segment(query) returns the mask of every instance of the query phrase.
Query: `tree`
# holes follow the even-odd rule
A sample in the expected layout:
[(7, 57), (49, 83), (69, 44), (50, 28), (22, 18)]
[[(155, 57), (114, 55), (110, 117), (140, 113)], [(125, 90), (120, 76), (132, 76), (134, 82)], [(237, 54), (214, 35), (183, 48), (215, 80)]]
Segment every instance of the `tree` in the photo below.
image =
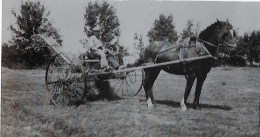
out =
[(119, 41), (120, 31), (119, 26), (120, 26), (118, 18), (116, 14), (115, 9), (106, 2), (102, 2), (100, 5), (98, 2), (92, 3), (91, 1), (86, 8), (86, 12), (84, 16), (85, 21), (84, 32), (87, 35), (86, 42), (89, 37), (94, 36), (101, 41), (104, 47), (107, 48), (113, 47), (115, 50), (119, 45)]
[(201, 24), (200, 22), (197, 22), (195, 27), (194, 28), (196, 38), (197, 37), (199, 37)]
[(244, 56), (242, 55), (247, 55), (249, 51), (249, 45), (251, 45), (251, 41), (249, 36), (246, 32), (244, 35), (238, 38), (237, 47), (236, 51), (238, 55)]
[(187, 23), (185, 29), (184, 27), (182, 34), (181, 32), (182, 39), (186, 38), (187, 37), (195, 36), (197, 37), (199, 36), (200, 24), (198, 21), (195, 26), (193, 23), (193, 20), (187, 20)]
[(141, 51), (144, 47), (143, 39), (141, 33), (138, 37), (138, 35), (136, 32), (134, 35), (134, 42), (135, 40), (134, 44), (134, 48), (138, 50), (139, 51)]
[(189, 36), (196, 35), (192, 32), (193, 22), (192, 20), (188, 20), (186, 26), (186, 28), (184, 28), (182, 34), (181, 32), (182, 39), (186, 38), (187, 37), (191, 37)]
[(37, 37), (35, 36), (38, 34), (43, 34), (48, 36), (52, 36), (57, 42), (61, 44), (62, 42), (61, 36), (58, 34), (58, 30), (53, 27), (51, 23), (47, 18), (50, 13), (50, 12), (45, 13), (45, 7), (38, 2), (22, 2), (20, 10), (20, 14), (16, 13), (13, 9), (12, 13), (16, 19), (16, 23), (10, 25), (10, 29), (12, 34), (11, 40), (9, 41), (9, 45), (14, 47), (17, 51), (19, 60), (18, 62), (28, 67), (28, 68), (32, 68), (37, 66), (41, 66), (45, 64), (50, 58), (50, 51), (45, 42)]
[(170, 14), (167, 18), (165, 15), (161, 14), (159, 17), (159, 19), (156, 19), (151, 29), (148, 33), (147, 35), (149, 39), (149, 42), (156, 41), (161, 41), (165, 40), (170, 42), (173, 43), (177, 41), (178, 37), (177, 36), (177, 32), (173, 29), (175, 29), (175, 25), (173, 23), (173, 16), (171, 15)]
[(134, 47), (135, 51), (134, 49), (134, 55), (132, 52), (132, 55), (136, 56), (137, 58), (137, 56), (141, 57), (141, 54), (144, 49), (144, 47), (143, 38), (141, 34), (140, 33), (139, 37), (137, 33), (134, 33)]
[(251, 39), (252, 43), (249, 48), (250, 53), (249, 51), (249, 53), (251, 57), (252, 57), (255, 62), (259, 62), (260, 50), (260, 31), (253, 31), (251, 34)]
[(251, 65), (253, 64), (253, 61), (258, 62), (259, 62), (260, 48), (260, 31), (254, 31), (250, 33), (245, 33), (244, 36), (239, 37), (237, 44), (238, 46), (236, 52), (236, 54), (242, 56), (246, 56), (248, 58)]

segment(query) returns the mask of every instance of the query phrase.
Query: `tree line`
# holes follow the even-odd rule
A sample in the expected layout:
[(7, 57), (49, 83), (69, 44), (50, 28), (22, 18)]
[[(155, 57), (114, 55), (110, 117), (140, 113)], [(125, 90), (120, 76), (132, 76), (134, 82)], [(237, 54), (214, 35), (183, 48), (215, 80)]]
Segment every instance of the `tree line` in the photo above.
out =
[[(27, 68), (29, 69), (39, 67), (44, 67), (50, 59), (52, 53), (48, 47), (46, 42), (35, 36), (38, 34), (43, 34), (47, 36), (51, 36), (53, 38), (62, 46), (62, 37), (58, 29), (54, 27), (49, 19), (50, 11), (47, 11), (44, 5), (39, 2), (32, 2), (28, 1), (22, 3), (18, 12), (12, 11), (13, 16), (16, 18), (16, 22), (9, 26), (12, 36), (8, 43), (2, 43), (2, 65), (11, 68)], [(120, 23), (115, 8), (105, 1), (102, 2), (89, 2), (85, 9), (84, 20), (85, 24), (83, 30), (85, 34), (85, 38), (80, 41), (83, 46), (88, 46), (88, 39), (93, 36), (100, 40), (104, 48), (115, 50), (125, 47), (119, 44), (120, 32)], [(200, 23), (194, 24), (192, 20), (187, 20), (186, 26), (180, 36), (176, 33), (173, 15), (168, 15), (168, 16), (161, 14), (154, 22), (147, 34), (149, 42), (156, 41), (167, 41), (171, 43), (176, 43), (178, 39), (182, 39), (193, 35), (198, 36), (200, 27)], [(260, 48), (260, 31), (254, 31), (250, 33), (245, 33), (244, 36), (237, 37), (237, 43), (238, 47), (236, 51), (227, 57), (223, 57), (220, 63), (225, 64), (227, 63), (233, 65), (245, 66), (247, 61), (252, 65), (256, 62), (259, 62)], [(138, 50), (143, 50), (144, 47), (143, 36), (139, 34), (135, 33), (133, 46)]]
[(23, 2), (20, 7), (19, 14), (12, 9), (12, 14), (16, 19), (15, 24), (11, 24), (9, 27), (12, 36), (8, 43), (4, 43), (2, 46), (2, 65), (12, 68), (32, 68), (36, 66), (42, 66), (47, 63), (50, 58), (50, 51), (47, 46), (45, 42), (35, 37), (38, 34), (44, 34), (53, 37), (57, 42), (61, 44), (62, 42), (61, 36), (58, 31), (52, 24), (49, 20), (48, 17), (50, 13), (46, 11), (45, 7), (38, 2)]

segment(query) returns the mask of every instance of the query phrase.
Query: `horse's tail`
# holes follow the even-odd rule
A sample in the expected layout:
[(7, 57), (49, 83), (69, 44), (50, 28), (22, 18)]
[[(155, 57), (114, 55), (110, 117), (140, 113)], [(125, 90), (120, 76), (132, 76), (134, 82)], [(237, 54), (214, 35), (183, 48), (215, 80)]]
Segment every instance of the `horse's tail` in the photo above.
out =
[(138, 90), (135, 94), (134, 96), (138, 95), (141, 90), (143, 87), (144, 82), (145, 74), (144, 70), (142, 70), (142, 76), (141, 74), (142, 78), (141, 84)]

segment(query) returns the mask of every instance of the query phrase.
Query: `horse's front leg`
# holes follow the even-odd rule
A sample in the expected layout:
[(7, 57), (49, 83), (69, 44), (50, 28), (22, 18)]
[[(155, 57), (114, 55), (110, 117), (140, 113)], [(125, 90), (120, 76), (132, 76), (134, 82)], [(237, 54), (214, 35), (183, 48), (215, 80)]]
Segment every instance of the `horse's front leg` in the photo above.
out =
[(201, 110), (199, 103), (199, 100), (203, 84), (207, 76), (207, 74), (199, 74), (197, 78), (197, 82), (195, 92), (195, 96), (193, 104), (193, 108), (196, 109)]
[(153, 91), (153, 85), (160, 71), (160, 69), (145, 69), (144, 71), (145, 73), (144, 84), (143, 86), (145, 91), (147, 106), (149, 107), (153, 107), (154, 100)]
[(186, 103), (189, 95), (192, 88), (192, 86), (196, 77), (196, 74), (194, 73), (192, 73), (188, 75), (186, 85), (184, 96), (184, 97), (181, 102), (181, 109), (186, 111), (187, 110)]

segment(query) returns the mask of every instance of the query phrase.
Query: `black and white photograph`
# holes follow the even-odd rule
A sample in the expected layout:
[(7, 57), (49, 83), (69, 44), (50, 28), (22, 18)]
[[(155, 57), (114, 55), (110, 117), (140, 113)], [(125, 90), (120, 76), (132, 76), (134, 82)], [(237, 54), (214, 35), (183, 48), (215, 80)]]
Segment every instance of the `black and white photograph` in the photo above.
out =
[(260, 1), (187, 1), (165, 0), (2, 0), (1, 55), (1, 137), (27, 137), (31, 136), (48, 137), (62, 137), (66, 136), (83, 137), (115, 137), (170, 137), (187, 137), (194, 136), (208, 137), (221, 136), (256, 137), (260, 135)]

